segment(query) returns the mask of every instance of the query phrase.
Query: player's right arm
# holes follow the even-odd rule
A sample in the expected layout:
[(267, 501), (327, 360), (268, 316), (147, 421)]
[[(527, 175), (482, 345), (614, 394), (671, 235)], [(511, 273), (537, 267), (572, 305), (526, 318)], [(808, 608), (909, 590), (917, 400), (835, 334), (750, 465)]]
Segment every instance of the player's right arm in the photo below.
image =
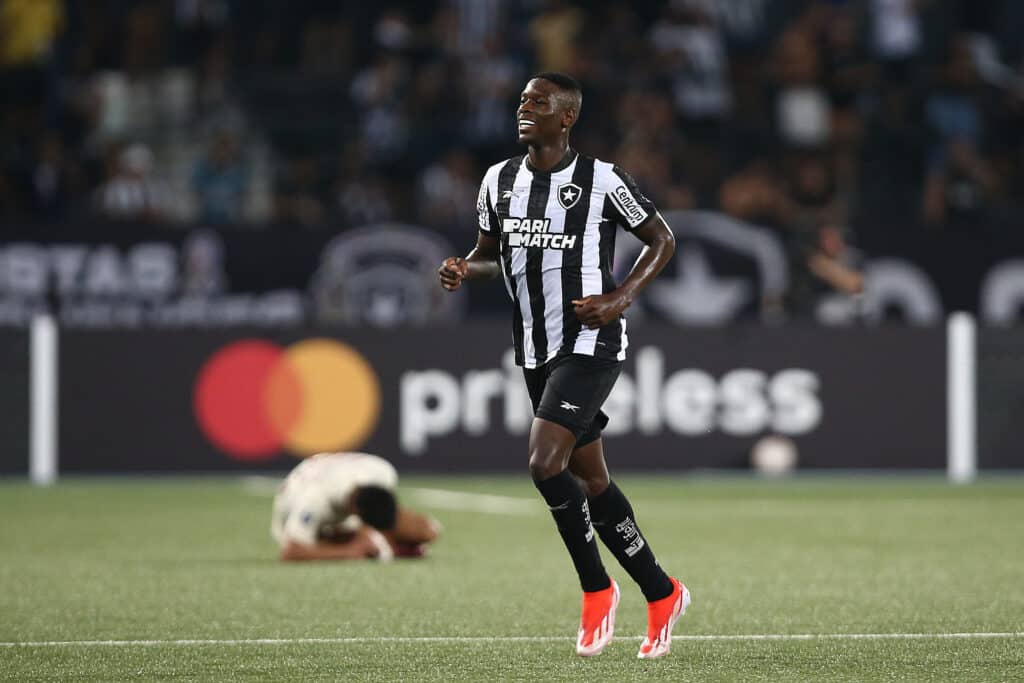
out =
[(498, 173), (499, 165), (494, 165), (486, 173), (481, 185), (477, 203), (479, 230), (476, 246), (466, 257), (448, 257), (441, 265), (438, 271), (441, 286), (448, 291), (456, 291), (464, 280), (491, 279), (497, 278), (501, 273), (499, 261), (500, 251), (499, 237), (501, 228), (499, 218), (494, 206), (494, 195), (497, 191)]
[(303, 543), (288, 538), (281, 547), (280, 557), (281, 561), (305, 561), (320, 560), (375, 559), (388, 560), (394, 555), (385, 537), (375, 530), (364, 527), (354, 532), (349, 539), (339, 543), (317, 541), (311, 544)]
[(449, 257), (443, 262), (438, 270), (441, 286), (447, 290), (454, 291), (459, 288), (464, 280), (489, 279), (497, 278), (501, 272), (498, 260), (500, 252), (498, 239), (480, 231), (475, 248), (465, 258), (459, 257)]

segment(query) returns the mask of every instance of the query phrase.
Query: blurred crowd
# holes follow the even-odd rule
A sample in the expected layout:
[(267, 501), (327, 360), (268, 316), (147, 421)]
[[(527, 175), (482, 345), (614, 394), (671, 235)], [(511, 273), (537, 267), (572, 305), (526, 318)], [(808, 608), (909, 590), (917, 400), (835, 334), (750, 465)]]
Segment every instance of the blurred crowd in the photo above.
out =
[(572, 142), (583, 152), (614, 161), (633, 173), (643, 190), (663, 209), (705, 208), (794, 233), (828, 254), (878, 221), (943, 229), (984, 224), (987, 216), (1024, 214), (1024, 2), (1017, 0), (464, 0), (359, 1), (355, 0), (0, 0), (0, 221), (56, 221), (89, 216), (114, 220), (242, 226), (289, 224), (299, 229), (336, 231), (382, 220), (400, 220), (436, 228), (463, 243), (474, 225), (477, 187), (485, 167), (517, 152), (513, 115), (520, 90), (529, 74), (546, 69), (570, 72), (584, 83), (584, 108)]

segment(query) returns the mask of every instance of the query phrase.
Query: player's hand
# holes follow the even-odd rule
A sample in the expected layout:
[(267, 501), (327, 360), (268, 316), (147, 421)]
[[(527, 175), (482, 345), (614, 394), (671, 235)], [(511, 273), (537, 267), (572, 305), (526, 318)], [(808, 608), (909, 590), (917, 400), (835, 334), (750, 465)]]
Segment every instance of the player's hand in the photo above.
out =
[(572, 300), (578, 320), (589, 329), (597, 329), (614, 321), (628, 307), (628, 301), (621, 296), (614, 293), (588, 296), (578, 300)]
[(372, 546), (372, 550), (369, 556), (374, 559), (380, 562), (389, 562), (394, 559), (394, 553), (392, 548), (386, 537), (377, 530), (367, 528), (367, 536)]
[(448, 257), (441, 265), (438, 270), (441, 286), (448, 291), (455, 291), (460, 287), (468, 272), (469, 264), (464, 258), (458, 257)]

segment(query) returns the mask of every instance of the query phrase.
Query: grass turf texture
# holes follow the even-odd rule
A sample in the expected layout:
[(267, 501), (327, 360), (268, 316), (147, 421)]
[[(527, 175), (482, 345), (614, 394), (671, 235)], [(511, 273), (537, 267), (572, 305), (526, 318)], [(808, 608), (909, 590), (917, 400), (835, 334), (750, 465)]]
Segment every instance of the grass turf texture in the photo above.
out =
[[(493, 680), (910, 681), (1004, 681), (1024, 679), (1024, 638), (741, 640), (676, 640), (670, 657), (649, 662), (634, 659), (646, 617), (641, 594), (607, 552), (605, 561), (624, 589), (613, 642), (600, 657), (582, 661), (572, 653), (580, 597), (571, 566), (547, 513), (526, 477), (480, 478), (406, 477), (399, 497), (412, 506), (432, 511), (447, 528), (428, 560), (280, 565), (268, 534), (270, 494), (258, 495), (235, 480), (77, 480), (40, 491), (16, 482), (0, 482), (0, 641), (350, 639), (343, 642), (0, 646), (0, 680), (412, 681)], [(674, 631), (679, 635), (1024, 632), (1024, 479), (991, 480), (957, 489), (937, 479), (807, 478), (778, 482), (737, 479), (622, 476), (619, 483), (634, 502), (643, 528), (663, 565), (690, 585), (695, 602)], [(513, 496), (537, 502), (531, 513), (518, 516), (432, 508), (416, 489), (424, 487)]]

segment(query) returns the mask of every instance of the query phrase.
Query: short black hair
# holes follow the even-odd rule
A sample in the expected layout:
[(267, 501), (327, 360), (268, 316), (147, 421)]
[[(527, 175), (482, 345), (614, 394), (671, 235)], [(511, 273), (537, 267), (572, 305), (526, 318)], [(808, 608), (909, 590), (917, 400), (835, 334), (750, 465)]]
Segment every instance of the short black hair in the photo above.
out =
[(562, 72), (556, 72), (555, 71), (538, 73), (531, 77), (531, 80), (536, 79), (543, 79), (558, 85), (561, 89), (572, 92), (582, 94), (582, 86), (576, 79), (569, 75)]
[(356, 489), (354, 501), (356, 513), (366, 524), (379, 530), (389, 530), (395, 527), (397, 515), (397, 502), (393, 493), (385, 488), (374, 486), (364, 486)]
[(576, 110), (578, 115), (582, 105), (582, 87), (579, 81), (567, 74), (562, 72), (549, 71), (536, 74), (529, 80), (540, 79), (548, 81), (558, 86), (560, 90), (566, 93), (570, 96), (572, 104)]

